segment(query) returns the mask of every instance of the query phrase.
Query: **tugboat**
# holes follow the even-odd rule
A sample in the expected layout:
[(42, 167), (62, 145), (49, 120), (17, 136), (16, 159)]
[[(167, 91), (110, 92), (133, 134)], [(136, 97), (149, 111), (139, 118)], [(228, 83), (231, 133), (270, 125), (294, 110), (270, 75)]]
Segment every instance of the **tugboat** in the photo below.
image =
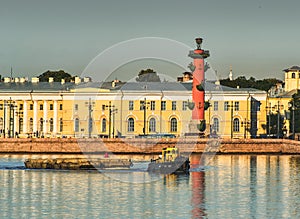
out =
[(190, 162), (188, 157), (181, 156), (178, 148), (174, 147), (168, 147), (162, 149), (162, 154), (158, 156), (160, 157), (157, 159), (151, 159), (151, 162), (149, 163), (147, 171), (149, 172), (165, 174), (169, 174), (173, 173), (178, 174), (182, 173), (187, 174), (189, 173), (190, 166)]

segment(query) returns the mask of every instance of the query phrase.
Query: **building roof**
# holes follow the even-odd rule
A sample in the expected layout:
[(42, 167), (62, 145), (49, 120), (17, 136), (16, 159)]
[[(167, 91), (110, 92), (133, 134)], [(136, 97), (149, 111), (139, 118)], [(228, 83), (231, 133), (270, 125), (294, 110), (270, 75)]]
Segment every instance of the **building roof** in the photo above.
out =
[(14, 92), (49, 92), (66, 91), (70, 90), (74, 85), (74, 83), (67, 82), (62, 84), (61, 82), (40, 82), (34, 83), (26, 81), (26, 82), (19, 83), (13, 82), (6, 83), (2, 82), (0, 84), (0, 91), (1, 93)]
[[(110, 82), (89, 82), (81, 83), (77, 85), (71, 82), (67, 82), (63, 84), (59, 82), (36, 82), (38, 83), (27, 82), (19, 83), (12, 82), (8, 83), (0, 83), (0, 93), (29, 92), (47, 92), (51, 93), (58, 92), (67, 92), (73, 89), (95, 88), (102, 89), (107, 89), (112, 91), (131, 91), (135, 92), (154, 91), (160, 92), (161, 91), (192, 91), (192, 82), (187, 82), (183, 83), (177, 82), (121, 82), (114, 83)], [(242, 93), (251, 92), (266, 93), (263, 91), (251, 88), (233, 88), (221, 85), (217, 85), (214, 83), (206, 82), (204, 87), (207, 92), (227, 92)]]
[(299, 66), (293, 66), (287, 69), (282, 70), (286, 72), (293, 71), (297, 70), (296, 71), (298, 70), (299, 72), (300, 68)]

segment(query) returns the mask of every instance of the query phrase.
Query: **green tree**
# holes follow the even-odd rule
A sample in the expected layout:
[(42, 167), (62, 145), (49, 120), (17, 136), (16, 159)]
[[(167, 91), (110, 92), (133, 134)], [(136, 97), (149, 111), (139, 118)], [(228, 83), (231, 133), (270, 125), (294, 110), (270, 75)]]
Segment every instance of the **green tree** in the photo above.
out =
[(51, 71), (49, 70), (45, 72), (38, 76), (40, 82), (46, 82), (50, 79), (48, 78), (51, 77), (54, 79), (54, 82), (60, 82), (62, 78), (63, 79), (67, 82), (69, 82), (74, 78), (68, 73), (67, 73), (63, 70), (55, 71)]
[(282, 81), (279, 80), (274, 78), (270, 78), (261, 80), (257, 80), (253, 77), (251, 77), (248, 79), (244, 76), (240, 76), (234, 80), (230, 80), (229, 78), (221, 80), (220, 79), (220, 84), (226, 86), (235, 88), (238, 86), (241, 88), (254, 88), (260, 90), (268, 91), (272, 86), (277, 85), (275, 84)]
[(289, 104), (290, 116), (290, 130), (293, 131), (293, 124), (295, 127), (295, 133), (299, 133), (300, 131), (300, 94), (299, 89), (297, 93), (293, 95), (292, 99)]
[(141, 70), (138, 75), (138, 77), (136, 77), (136, 81), (139, 82), (161, 82), (160, 78), (159, 77), (156, 72), (152, 69), (148, 69), (144, 70)]

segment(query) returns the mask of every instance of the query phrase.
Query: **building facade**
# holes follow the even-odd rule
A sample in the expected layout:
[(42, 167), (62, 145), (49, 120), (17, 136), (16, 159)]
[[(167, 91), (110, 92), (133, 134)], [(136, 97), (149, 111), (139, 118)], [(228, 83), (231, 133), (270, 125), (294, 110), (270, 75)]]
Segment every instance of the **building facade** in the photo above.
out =
[[(124, 137), (133, 138), (144, 135), (163, 133), (173, 134), (177, 136), (189, 136), (198, 131), (193, 127), (192, 114), (192, 91), (190, 82), (142, 82), (138, 83), (132, 82), (124, 83), (118, 82), (92, 83), (94, 82), (74, 83), (20, 81), (16, 82), (1, 82), (0, 87), (0, 131), (2, 137), (72, 137), (76, 138), (89, 137)], [(209, 106), (205, 113), (206, 126), (205, 135), (217, 135), (224, 138), (241, 138), (260, 137), (266, 134), (267, 96), (266, 92), (253, 89), (244, 89), (230, 88), (206, 82), (205, 88), (206, 94), (205, 99)]]

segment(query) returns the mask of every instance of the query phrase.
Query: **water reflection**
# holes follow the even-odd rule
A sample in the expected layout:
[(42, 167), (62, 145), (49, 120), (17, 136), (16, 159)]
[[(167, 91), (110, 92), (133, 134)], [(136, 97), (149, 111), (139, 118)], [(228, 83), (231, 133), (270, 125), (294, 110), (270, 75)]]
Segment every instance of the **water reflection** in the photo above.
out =
[[(269, 156), (265, 155), (253, 156), (240, 155), (227, 156), (221, 155), (214, 158), (211, 162), (211, 168), (207, 168), (201, 172), (191, 172), (189, 176), (183, 175), (174, 175), (160, 176), (160, 180), (152, 181), (145, 183), (129, 183), (121, 182), (98, 172), (37, 170), (0, 170), (0, 218), (47, 218), (51, 217), (60, 218), (183, 218), (300, 218), (300, 156)], [(131, 172), (113, 173), (109, 174), (118, 174), (118, 178), (122, 178), (129, 182), (131, 178), (138, 179), (147, 179), (153, 177), (146, 172)], [(23, 158), (17, 157), (2, 157), (0, 159), (0, 165), (18, 166)], [(195, 165), (201, 160), (199, 156), (193, 156), (190, 161)]]

